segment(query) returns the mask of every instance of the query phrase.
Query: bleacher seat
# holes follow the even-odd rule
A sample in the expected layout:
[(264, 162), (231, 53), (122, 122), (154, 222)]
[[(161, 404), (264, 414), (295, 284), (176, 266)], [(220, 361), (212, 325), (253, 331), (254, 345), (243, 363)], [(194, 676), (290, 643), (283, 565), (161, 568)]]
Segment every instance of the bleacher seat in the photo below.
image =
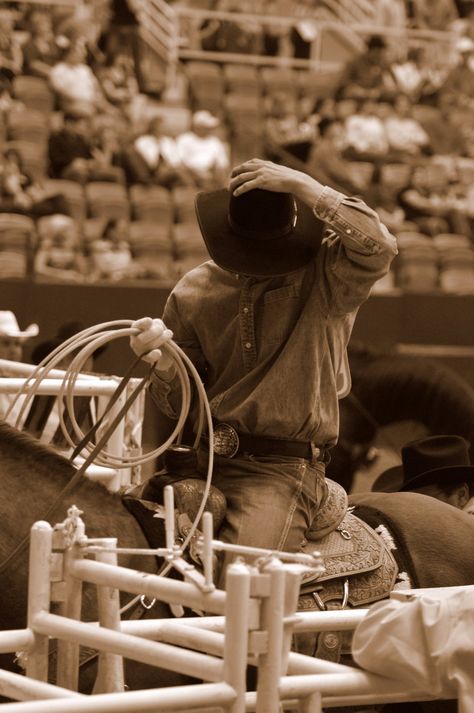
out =
[(194, 223), (197, 221), (195, 209), (195, 204), (196, 190), (194, 187), (176, 186), (171, 192), (172, 203), (174, 207), (175, 218), (178, 223)]
[(32, 142), (38, 146), (43, 146), (44, 150), (46, 151), (50, 129), (49, 128), (49, 119), (40, 111), (32, 109), (27, 111), (22, 109), (11, 111), (8, 116), (7, 126), (8, 138), (12, 140)]
[(223, 68), (223, 72), (228, 92), (232, 92), (247, 96), (260, 96), (262, 89), (260, 83), (260, 76), (256, 67), (252, 65), (228, 63)]
[(13, 95), (29, 109), (37, 110), (48, 116), (52, 113), (55, 104), (54, 95), (47, 80), (42, 78), (24, 75), (20, 75), (15, 78), (13, 82)]
[(69, 213), (74, 219), (80, 223), (85, 219), (86, 213), (86, 201), (83, 186), (77, 182), (64, 179), (47, 179), (45, 186), (48, 191), (60, 193), (64, 196)]
[(298, 76), (291, 68), (277, 67), (263, 67), (260, 71), (261, 85), (266, 94), (273, 94), (277, 92), (284, 92), (290, 94), (295, 94), (299, 93), (300, 89), (298, 82)]
[(263, 132), (263, 105), (260, 96), (246, 96), (234, 92), (230, 92), (225, 95), (224, 102), (228, 124), (234, 129), (244, 128), (253, 132)]
[(41, 181), (45, 179), (47, 174), (47, 162), (46, 147), (43, 145), (38, 145), (31, 141), (17, 140), (13, 140), (4, 145), (4, 150), (8, 149), (12, 149), (18, 152), (24, 169), (34, 180)]
[(161, 186), (147, 186), (139, 184), (135, 184), (130, 187), (129, 192), (133, 219), (139, 221), (155, 222), (159, 225), (170, 225), (173, 219), (173, 207), (170, 192), (165, 188)]
[(173, 266), (174, 262), (169, 226), (159, 226), (154, 223), (143, 221), (133, 221), (130, 225), (130, 243), (133, 257), (136, 264), (142, 268), (142, 274), (144, 278), (172, 281), (175, 275)]
[(218, 64), (212, 62), (196, 61), (188, 61), (185, 66), (185, 71), (188, 81), (191, 100), (194, 110), (203, 109), (207, 109), (213, 113), (219, 115), (222, 110), (222, 100), (224, 93), (224, 79), (221, 68)]
[(195, 255), (202, 255), (205, 260), (209, 258), (206, 246), (203, 240), (199, 227), (191, 224), (183, 223), (177, 223), (172, 226), (172, 239), (176, 256), (180, 258), (190, 254)]
[(412, 166), (408, 163), (386, 163), (380, 166), (380, 182), (385, 186), (392, 188), (394, 191), (402, 188), (408, 185), (412, 171)]
[(126, 188), (122, 184), (110, 182), (97, 181), (86, 184), (84, 188), (87, 208), (90, 217), (100, 217), (120, 219), (129, 219), (131, 213), (129, 200)]
[(25, 277), (29, 271), (35, 239), (35, 225), (33, 220), (29, 217), (24, 215), (13, 213), (0, 213), (0, 274), (2, 278), (13, 277)]
[(442, 251), (439, 257), (440, 266), (439, 281), (440, 287), (444, 292), (455, 293), (474, 293), (474, 251), (469, 247), (452, 247), (451, 249)]

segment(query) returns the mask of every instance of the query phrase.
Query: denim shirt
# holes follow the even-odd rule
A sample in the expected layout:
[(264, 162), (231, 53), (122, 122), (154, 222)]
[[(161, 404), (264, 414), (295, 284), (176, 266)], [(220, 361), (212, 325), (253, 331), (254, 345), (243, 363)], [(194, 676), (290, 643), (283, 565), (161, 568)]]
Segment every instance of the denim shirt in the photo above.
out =
[[(323, 242), (314, 260), (307, 266), (286, 276), (258, 278), (231, 273), (208, 261), (187, 273), (174, 287), (164, 308), (163, 321), (173, 332), (173, 339), (187, 354), (202, 376), (213, 416), (216, 420), (229, 423), (242, 433), (287, 439), (311, 441), (317, 446), (331, 446), (337, 441), (339, 422), (338, 399), (349, 393), (351, 384), (347, 355), (347, 346), (359, 306), (368, 298), (372, 285), (388, 271), (392, 259), (397, 253), (396, 240), (381, 223), (376, 213), (361, 200), (325, 187), (313, 208), (314, 215), (327, 224)], [(150, 387), (152, 397), (161, 410), (176, 419), (181, 404), (177, 378), (167, 381), (155, 372)]]

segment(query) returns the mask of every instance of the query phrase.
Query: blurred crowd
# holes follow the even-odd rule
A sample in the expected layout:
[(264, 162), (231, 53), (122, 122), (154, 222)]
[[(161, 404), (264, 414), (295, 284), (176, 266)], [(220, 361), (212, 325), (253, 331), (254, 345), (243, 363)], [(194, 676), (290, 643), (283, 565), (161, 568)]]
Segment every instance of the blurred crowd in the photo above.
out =
[[(454, 30), (457, 40), (449, 45), (426, 41), (414, 45), (375, 35), (367, 38), (366, 49), (328, 80), (314, 72), (234, 63), (186, 62), (183, 74), (188, 123), (174, 125), (159, 96), (150, 97), (142, 90), (133, 21), (118, 18), (112, 0), (100, 0), (67, 8), (11, 3), (0, 6), (0, 230), (5, 277), (28, 269), (39, 279), (86, 282), (152, 278), (172, 281), (206, 257), (193, 209), (195, 190), (225, 187), (232, 163), (256, 154), (294, 165), (339, 190), (364, 197), (399, 240), (401, 248), (397, 269), (380, 288), (472, 290), (474, 279), (473, 227), (474, 223), (474, 11), (471, 4), (444, 0), (428, 4), (419, 0), (376, 3), (378, 23), (393, 26)], [(290, 34), (258, 20), (237, 22), (218, 20), (187, 24), (186, 41), (210, 50), (280, 54), (283, 46), (296, 57), (309, 56), (313, 23), (321, 15), (319, 4), (310, 0), (294, 3), (219, 0), (198, 5), (230, 12), (293, 16), (297, 20)], [(17, 263), (10, 236), (28, 232), (29, 257)]]

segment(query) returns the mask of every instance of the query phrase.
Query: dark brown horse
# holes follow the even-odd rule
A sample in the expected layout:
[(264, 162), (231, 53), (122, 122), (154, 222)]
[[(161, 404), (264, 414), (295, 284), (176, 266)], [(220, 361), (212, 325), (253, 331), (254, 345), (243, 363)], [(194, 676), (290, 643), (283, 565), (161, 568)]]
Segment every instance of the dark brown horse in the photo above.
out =
[(327, 471), (328, 475), (350, 493), (355, 473), (363, 463), (373, 444), (386, 448), (399, 456), (401, 447), (406, 441), (427, 435), (456, 434), (465, 438), (471, 445), (471, 459), (474, 463), (474, 393), (470, 385), (451, 368), (431, 359), (375, 351), (355, 342), (348, 351), (352, 377), (352, 389), (350, 394), (340, 402), (340, 427), (339, 442), (331, 452), (332, 458)]
[[(2, 493), (0, 504), (0, 521), (2, 525), (0, 540), (0, 629), (12, 629), (25, 627), (27, 575), (27, 548), (13, 561), (3, 565), (36, 520), (42, 519), (57, 502), (47, 519), (53, 524), (64, 519), (68, 507), (75, 503), (82, 511), (88, 537), (117, 537), (121, 547), (146, 547), (147, 543), (138, 524), (117, 495), (110, 494), (106, 489), (84, 477), (65, 498), (60, 495), (75, 471), (67, 460), (29, 435), (21, 432), (4, 423), (0, 423), (0, 482)], [(414, 585), (424, 587), (472, 584), (474, 580), (474, 561), (472, 557), (472, 543), (474, 539), (474, 518), (448, 505), (422, 495), (405, 493), (401, 494), (369, 494), (360, 498), (360, 515), (365, 511), (385, 513), (395, 525), (393, 535), (402, 534), (403, 543), (399, 546), (407, 551), (407, 564)], [(130, 664), (126, 674), (127, 685), (134, 688), (146, 688), (185, 683), (185, 677), (139, 664)], [(121, 557), (120, 564), (150, 571), (157, 570), (154, 558)], [(96, 611), (92, 598), (86, 599), (85, 615), (88, 620), (96, 620)], [(153, 618), (169, 617), (167, 605), (158, 603), (152, 613)], [(3, 656), (0, 665), (13, 670), (12, 656)], [(89, 690), (85, 682), (82, 689)]]

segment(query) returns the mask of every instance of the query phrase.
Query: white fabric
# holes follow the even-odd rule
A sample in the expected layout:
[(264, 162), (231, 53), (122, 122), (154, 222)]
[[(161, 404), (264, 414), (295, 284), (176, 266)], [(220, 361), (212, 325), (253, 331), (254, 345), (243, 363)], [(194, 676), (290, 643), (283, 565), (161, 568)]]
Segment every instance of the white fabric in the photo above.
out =
[(90, 103), (94, 103), (97, 98), (98, 83), (96, 78), (90, 67), (84, 64), (80, 64), (72, 66), (66, 63), (60, 62), (53, 67), (50, 73), (50, 83), (54, 91), (69, 99)]
[(159, 138), (152, 135), (146, 134), (137, 138), (134, 143), (134, 147), (140, 154), (150, 168), (152, 169), (156, 168), (161, 157), (172, 166), (176, 167), (180, 163), (176, 141), (169, 137), (164, 136)]
[(229, 159), (226, 145), (216, 136), (200, 137), (192, 132), (186, 132), (177, 137), (177, 143), (179, 155), (182, 162), (189, 168), (198, 172), (205, 172), (210, 170), (215, 167), (223, 169), (227, 168), (229, 164)]
[(458, 699), (458, 713), (473, 713), (474, 704), (474, 586), (434, 590), (415, 596), (407, 601), (387, 600), (374, 605), (355, 631), (352, 646), (352, 652), (355, 662), (368, 671), (402, 681), (410, 688), (426, 692), (437, 698)]

